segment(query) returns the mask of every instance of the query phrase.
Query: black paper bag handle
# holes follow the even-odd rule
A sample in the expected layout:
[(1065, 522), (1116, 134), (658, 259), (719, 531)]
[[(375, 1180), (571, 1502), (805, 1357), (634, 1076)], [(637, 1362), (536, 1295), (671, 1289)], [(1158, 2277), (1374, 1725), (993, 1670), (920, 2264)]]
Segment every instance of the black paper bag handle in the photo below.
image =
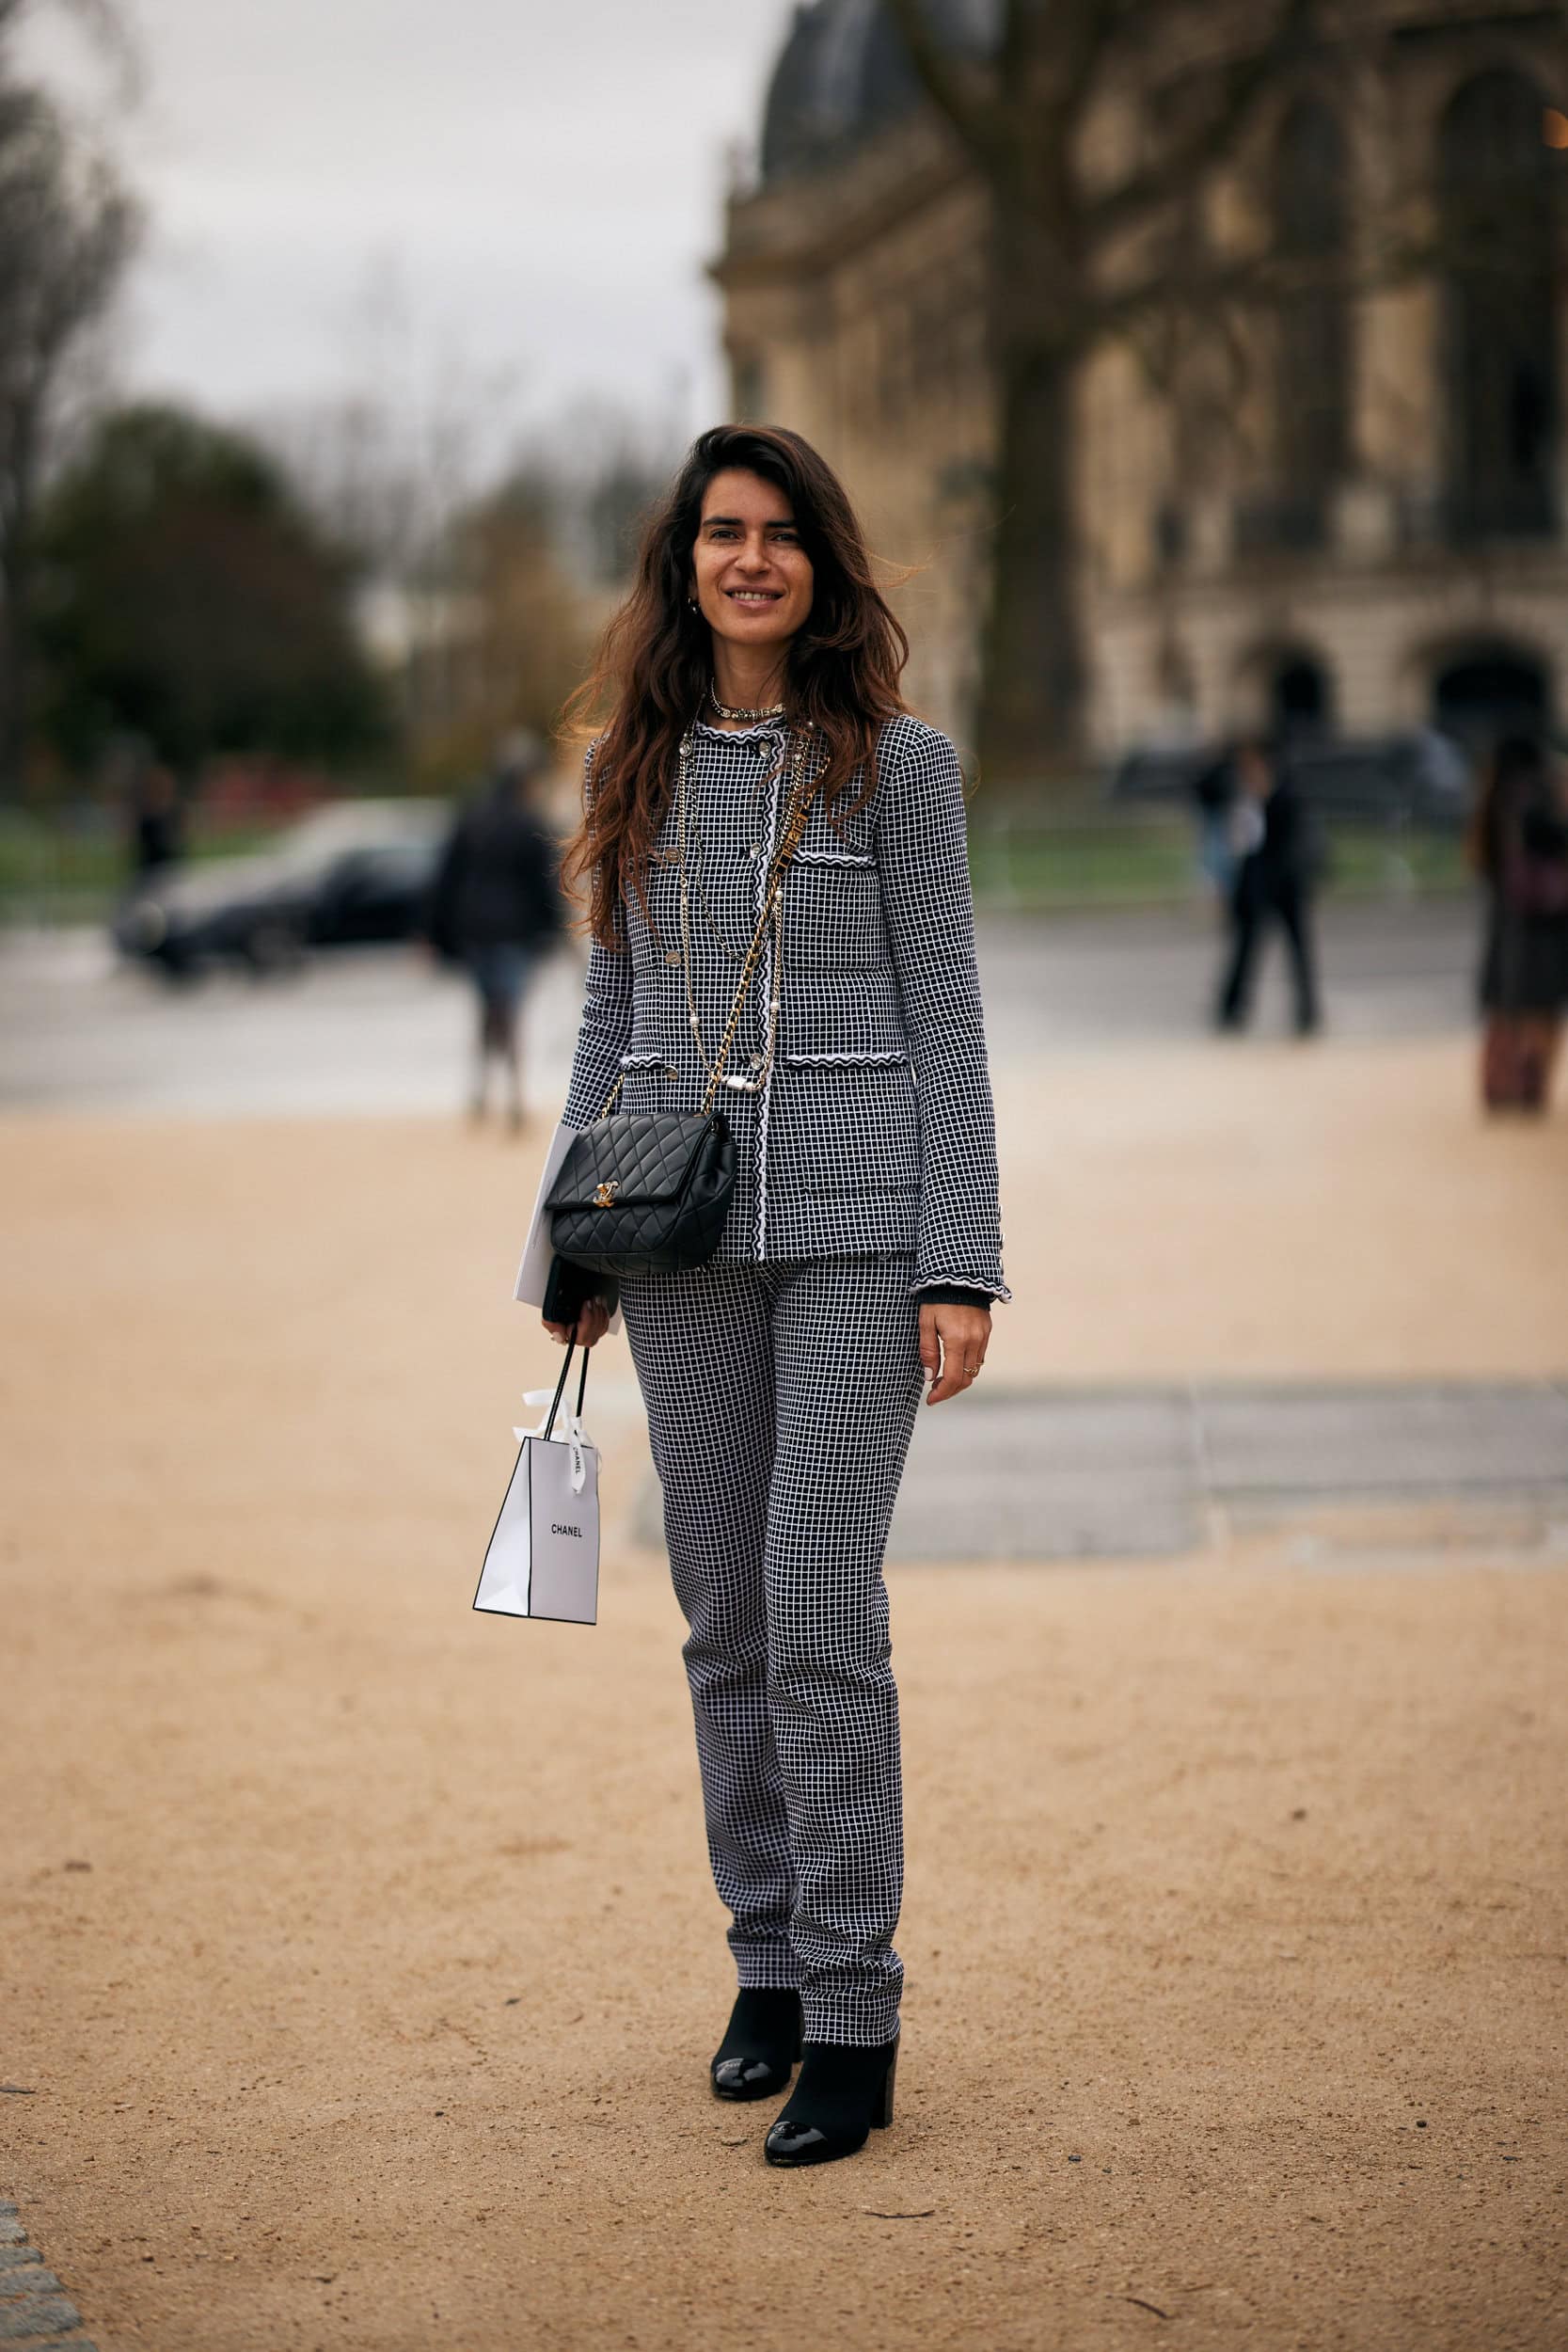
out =
[[(575, 1339), (568, 1343), (557, 1387), (543, 1433), (545, 1440), (550, 1439), (564, 1391), (573, 1355), (578, 1344)], [(576, 1407), (577, 1419), (581, 1420), (591, 1349), (585, 1346), (582, 1350), (579, 1381)]]

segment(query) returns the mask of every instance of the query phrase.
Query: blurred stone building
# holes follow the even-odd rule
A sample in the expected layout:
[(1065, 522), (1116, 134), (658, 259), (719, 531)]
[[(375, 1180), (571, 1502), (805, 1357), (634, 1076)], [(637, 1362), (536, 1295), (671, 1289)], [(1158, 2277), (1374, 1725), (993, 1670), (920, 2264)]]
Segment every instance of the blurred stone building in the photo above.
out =
[[(1564, 528), (1565, 246), (1564, 9), (1516, 0), (1357, 0), (1358, 46), (1272, 95), (1225, 199), (1265, 225), (1275, 252), (1302, 260), (1305, 291), (1247, 324), (1241, 369), (1222, 335), (1195, 337), (1164, 377), (1130, 346), (1104, 347), (1082, 373), (1081, 473), (1094, 740), (1102, 752), (1211, 734), (1275, 715), (1368, 739), (1436, 722), (1462, 735), (1560, 712), (1568, 684), (1568, 547)], [(987, 352), (988, 199), (955, 139), (923, 99), (878, 0), (817, 0), (799, 8), (767, 95), (756, 180), (732, 196), (719, 278), (736, 415), (794, 424), (844, 470), (882, 555), (923, 566), (900, 599), (917, 646), (909, 687), (919, 707), (965, 736), (973, 702), (993, 412)], [(994, 34), (995, 0), (928, 0), (950, 42), (982, 52)], [(1427, 255), (1418, 267), (1386, 267), (1401, 242)]]

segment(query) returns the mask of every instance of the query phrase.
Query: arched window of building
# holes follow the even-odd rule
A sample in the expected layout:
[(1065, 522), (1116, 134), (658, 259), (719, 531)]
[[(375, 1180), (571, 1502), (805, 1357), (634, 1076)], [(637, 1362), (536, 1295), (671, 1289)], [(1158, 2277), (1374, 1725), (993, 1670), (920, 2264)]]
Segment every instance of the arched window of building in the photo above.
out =
[(1336, 681), (1329, 662), (1312, 644), (1297, 639), (1270, 637), (1256, 643), (1243, 653), (1235, 670), (1235, 708), (1238, 715), (1245, 711), (1247, 725), (1285, 737), (1328, 734), (1336, 721)]
[(1465, 744), (1473, 754), (1483, 755), (1501, 735), (1518, 731), (1536, 731), (1550, 724), (1552, 718), (1552, 683), (1544, 665), (1532, 650), (1509, 640), (1483, 640), (1452, 648), (1433, 673), (1432, 713), (1433, 725)]
[(1554, 464), (1560, 415), (1554, 313), (1555, 160), (1544, 135), (1544, 103), (1542, 91), (1519, 72), (1497, 70), (1473, 77), (1452, 98), (1442, 119), (1438, 159), (1442, 268), (1444, 276), (1444, 397), (1448, 428), (1447, 470), (1450, 526), (1457, 538), (1549, 534), (1555, 526)]
[(1352, 452), (1353, 358), (1351, 312), (1343, 283), (1351, 240), (1350, 164), (1345, 137), (1331, 106), (1317, 98), (1301, 98), (1289, 109), (1280, 127), (1274, 156), (1274, 235), (1282, 289), (1277, 326), (1275, 405), (1281, 535), (1288, 544), (1318, 544), (1326, 533), (1330, 498), (1349, 469)]
[(1311, 652), (1291, 650), (1281, 653), (1275, 664), (1270, 684), (1270, 716), (1275, 728), (1283, 735), (1295, 736), (1325, 732), (1333, 720), (1333, 685), (1324, 664)]

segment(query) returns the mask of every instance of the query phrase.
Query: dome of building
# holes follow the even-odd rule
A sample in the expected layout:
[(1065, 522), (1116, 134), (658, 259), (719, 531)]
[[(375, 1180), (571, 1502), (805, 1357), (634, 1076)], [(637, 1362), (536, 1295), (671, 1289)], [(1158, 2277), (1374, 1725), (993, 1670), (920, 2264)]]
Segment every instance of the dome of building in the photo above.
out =
[[(816, 0), (800, 8), (770, 81), (765, 106), (761, 149), (762, 177), (767, 183), (812, 169), (914, 108), (921, 99), (918, 81), (893, 20), (878, 0)], [(999, 0), (926, 0), (934, 26), (954, 51), (982, 54), (994, 42), (1000, 13)]]

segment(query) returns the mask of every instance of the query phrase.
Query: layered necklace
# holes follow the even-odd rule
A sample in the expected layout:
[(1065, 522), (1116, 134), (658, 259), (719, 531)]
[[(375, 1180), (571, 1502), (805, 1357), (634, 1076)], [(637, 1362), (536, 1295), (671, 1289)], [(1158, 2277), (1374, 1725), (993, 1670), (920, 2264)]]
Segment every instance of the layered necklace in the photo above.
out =
[[(717, 1061), (710, 1058), (703, 1034), (693, 981), (689, 887), (693, 866), (698, 896), (714, 938), (728, 956), (735, 953), (722, 939), (707, 903), (701, 878), (700, 845), (689, 814), (689, 774), (693, 739), (689, 729), (680, 744), (677, 789), (677, 827), (681, 946), (677, 959), (683, 967), (689, 1027), (698, 1057), (715, 1089), (720, 1084), (736, 1091), (757, 1093), (767, 1089), (776, 1056), (782, 1001), (784, 938), (781, 880), (800, 839), (810, 800), (806, 772), (811, 733), (809, 726), (800, 729), (791, 759), (790, 789), (782, 830), (782, 850), (770, 870), (765, 891), (766, 911), (748, 954), (742, 961), (743, 980)], [(769, 927), (772, 936), (766, 1042), (752, 1062), (753, 1074), (727, 1073), (724, 1067), (754, 965), (755, 953)], [(689, 837), (697, 855), (689, 861)]]
[(713, 709), (721, 720), (731, 723), (761, 723), (784, 716), (785, 706), (782, 701), (765, 708), (752, 708), (726, 706), (719, 697), (715, 681), (710, 677), (708, 698)]

